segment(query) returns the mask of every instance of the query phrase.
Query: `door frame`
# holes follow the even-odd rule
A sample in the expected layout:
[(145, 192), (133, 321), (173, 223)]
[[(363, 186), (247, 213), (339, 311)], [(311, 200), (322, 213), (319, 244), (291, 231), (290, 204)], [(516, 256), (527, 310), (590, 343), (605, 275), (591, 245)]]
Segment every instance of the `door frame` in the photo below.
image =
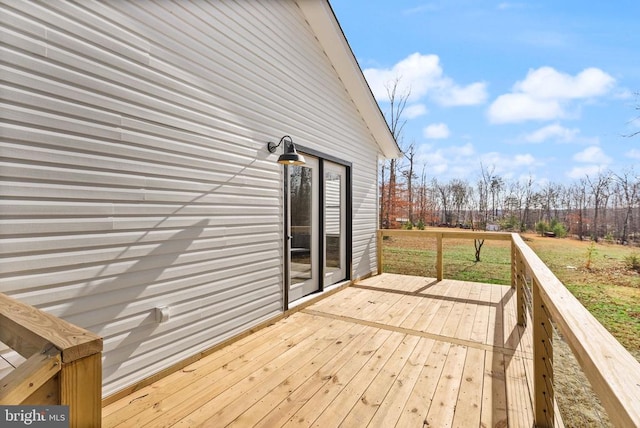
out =
[[(324, 217), (324, 162), (328, 161), (345, 167), (345, 227), (346, 231), (345, 242), (345, 256), (346, 260), (344, 281), (350, 281), (353, 277), (353, 261), (352, 257), (353, 231), (352, 223), (353, 219), (353, 199), (352, 178), (353, 170), (352, 163), (310, 148), (296, 144), (296, 150), (302, 154), (312, 156), (318, 159), (318, 173), (320, 178), (317, 183), (319, 200), (318, 209), (322, 216), (319, 221), (319, 237), (317, 245), (319, 262), (318, 277), (319, 284), (318, 292), (322, 293), (325, 289), (325, 278)], [(283, 204), (284, 208), (283, 231), (284, 252), (283, 275), (283, 308), (286, 312), (290, 307), (289, 296), (290, 285), (290, 256), (291, 246), (290, 231), (289, 176), (290, 172), (289, 167), (284, 165)]]

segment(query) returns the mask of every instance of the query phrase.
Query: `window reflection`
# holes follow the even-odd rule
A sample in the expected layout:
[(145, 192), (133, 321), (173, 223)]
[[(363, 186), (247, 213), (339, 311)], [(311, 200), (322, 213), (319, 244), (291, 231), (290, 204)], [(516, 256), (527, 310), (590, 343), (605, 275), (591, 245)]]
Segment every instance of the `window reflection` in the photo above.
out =
[(312, 278), (312, 245), (311, 240), (312, 218), (312, 172), (311, 168), (303, 166), (292, 166), (290, 169), (290, 190), (291, 212), (291, 284), (293, 285)]
[(341, 269), (341, 265), (341, 213), (342, 209), (341, 204), (341, 177), (338, 173), (332, 172), (325, 172), (325, 271), (327, 274)]

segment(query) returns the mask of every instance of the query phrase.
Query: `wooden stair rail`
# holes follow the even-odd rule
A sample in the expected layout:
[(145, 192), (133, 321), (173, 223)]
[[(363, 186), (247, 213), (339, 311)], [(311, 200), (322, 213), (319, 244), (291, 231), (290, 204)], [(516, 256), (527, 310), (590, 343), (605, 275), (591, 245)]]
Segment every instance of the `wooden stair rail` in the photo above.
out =
[(69, 405), (70, 427), (99, 427), (101, 423), (102, 351), (103, 347), (102, 338), (90, 332), (40, 310), (0, 293), (0, 340), (21, 355), (28, 359), (0, 381), (0, 405)]

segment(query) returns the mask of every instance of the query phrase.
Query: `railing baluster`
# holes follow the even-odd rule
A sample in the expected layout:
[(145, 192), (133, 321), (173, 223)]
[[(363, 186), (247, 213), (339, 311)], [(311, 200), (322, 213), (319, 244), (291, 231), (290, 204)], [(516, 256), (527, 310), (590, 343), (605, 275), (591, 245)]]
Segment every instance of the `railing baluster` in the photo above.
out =
[(554, 426), (554, 402), (553, 379), (553, 350), (552, 337), (553, 331), (549, 315), (545, 307), (541, 294), (542, 292), (537, 280), (532, 280), (533, 315), (533, 325), (534, 379), (534, 421), (536, 427), (546, 428), (550, 428)]

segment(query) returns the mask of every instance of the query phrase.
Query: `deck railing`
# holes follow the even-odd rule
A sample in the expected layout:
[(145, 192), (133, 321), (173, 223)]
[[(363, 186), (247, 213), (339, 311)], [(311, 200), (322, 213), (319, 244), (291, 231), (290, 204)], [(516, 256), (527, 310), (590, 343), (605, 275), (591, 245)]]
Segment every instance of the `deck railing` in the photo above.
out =
[(102, 339), (96, 335), (49, 314), (0, 293), (0, 341), (27, 359), (0, 380), (0, 405), (69, 405), (69, 427), (99, 427), (101, 423)]
[(456, 231), (450, 230), (432, 231), (378, 230), (378, 273), (383, 271), (382, 244), (385, 236), (407, 236), (437, 239), (436, 274), (438, 281), (443, 280), (443, 239), (467, 239), (502, 240), (511, 242), (511, 286), (516, 289), (518, 308), (518, 323), (524, 326), (530, 320), (533, 338), (533, 396), (534, 418), (536, 427), (554, 427), (553, 350), (553, 325), (564, 337), (606, 411), (611, 422), (617, 427), (640, 427), (640, 363), (587, 311), (531, 249), (518, 234), (495, 232)]

